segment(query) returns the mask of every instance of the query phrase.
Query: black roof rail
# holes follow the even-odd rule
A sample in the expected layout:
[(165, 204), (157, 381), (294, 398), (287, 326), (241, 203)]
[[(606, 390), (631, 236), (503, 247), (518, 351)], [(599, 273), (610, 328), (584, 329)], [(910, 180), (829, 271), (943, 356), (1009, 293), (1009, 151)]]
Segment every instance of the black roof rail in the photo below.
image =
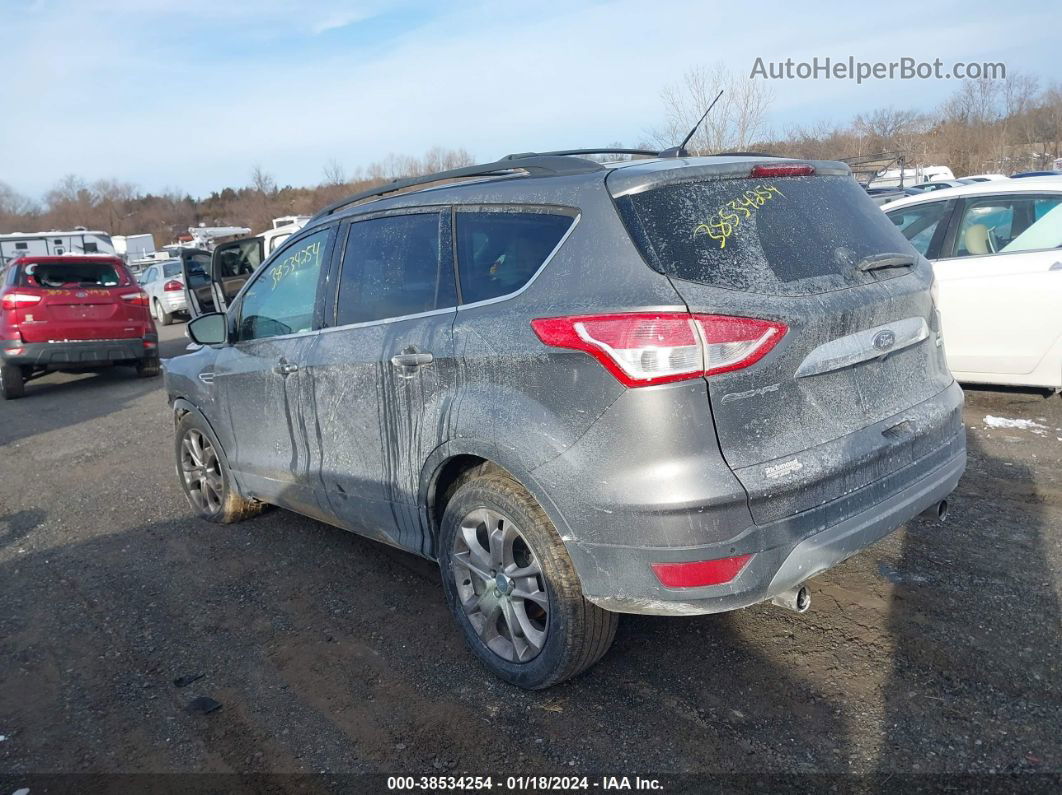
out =
[(540, 152), (532, 152), (507, 155), (503, 160), (545, 156), (571, 156), (601, 154), (614, 154), (641, 155), (651, 157), (658, 157), (661, 153), (655, 150), (616, 148), (598, 148), (563, 150)]
[[(451, 179), (475, 177), (500, 176), (520, 171), (537, 176), (555, 176), (594, 172), (604, 168), (601, 164), (586, 159), (568, 156), (570, 153), (526, 153), (508, 155), (492, 163), (469, 166), (425, 175), (394, 180), (385, 184), (350, 195), (332, 203), (316, 213), (310, 220), (307, 225), (344, 207), (362, 200), (379, 197), (408, 188)], [(586, 150), (582, 153), (590, 153), (598, 150)]]

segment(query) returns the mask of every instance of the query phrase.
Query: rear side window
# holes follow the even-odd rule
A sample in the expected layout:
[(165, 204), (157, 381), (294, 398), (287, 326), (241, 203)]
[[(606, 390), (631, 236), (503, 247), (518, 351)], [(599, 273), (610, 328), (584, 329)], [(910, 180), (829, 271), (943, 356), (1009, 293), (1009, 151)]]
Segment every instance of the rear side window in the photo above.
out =
[(521, 210), (484, 212), (460, 211), (456, 213), (457, 256), (460, 279), (462, 302), (466, 304), (506, 295), (522, 288), (538, 271), (575, 221), (573, 216)]
[(742, 291), (789, 295), (820, 293), (901, 275), (904, 271), (865, 273), (854, 266), (865, 257), (883, 253), (912, 253), (911, 245), (853, 178), (840, 175), (757, 180), (716, 180), (668, 185), (616, 199), (621, 216), (646, 260), (658, 271), (677, 278)]
[(21, 286), (56, 289), (61, 288), (90, 287), (115, 287), (125, 282), (124, 276), (113, 263), (72, 262), (70, 263), (32, 263), (22, 267)]
[(915, 205), (887, 212), (887, 216), (898, 229), (921, 254), (927, 255), (929, 247), (949, 208), (948, 201), (939, 201)]
[(337, 325), (345, 325), (411, 315), (456, 306), (456, 290), (449, 257), (441, 256), (441, 216), (438, 212), (390, 216), (354, 222), (349, 227), (343, 261), (337, 308)]

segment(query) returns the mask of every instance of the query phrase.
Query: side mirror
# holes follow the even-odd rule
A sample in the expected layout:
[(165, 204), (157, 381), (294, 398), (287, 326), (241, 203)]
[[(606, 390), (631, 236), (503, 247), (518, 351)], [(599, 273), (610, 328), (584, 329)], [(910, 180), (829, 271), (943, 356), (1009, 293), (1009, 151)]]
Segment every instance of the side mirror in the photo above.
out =
[(199, 316), (189, 322), (186, 327), (188, 336), (195, 342), (201, 345), (217, 345), (224, 344), (228, 339), (226, 317), (225, 313), (207, 313)]

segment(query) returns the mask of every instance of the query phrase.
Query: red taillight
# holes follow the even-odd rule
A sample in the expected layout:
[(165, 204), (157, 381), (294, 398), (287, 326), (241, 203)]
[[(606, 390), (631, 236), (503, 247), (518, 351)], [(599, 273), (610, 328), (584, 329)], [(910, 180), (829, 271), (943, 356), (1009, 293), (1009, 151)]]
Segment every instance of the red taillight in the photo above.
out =
[(669, 588), (681, 588), (717, 585), (732, 581), (740, 572), (751, 558), (751, 554), (713, 560), (679, 563), (652, 563), (651, 568), (662, 585)]
[(679, 313), (633, 313), (613, 315), (573, 316), (532, 320), (532, 329), (546, 345), (583, 351), (593, 356), (624, 385), (634, 387), (661, 384), (741, 369), (761, 359), (786, 333), (787, 327), (782, 323), (750, 318)]
[(785, 177), (808, 176), (814, 175), (815, 171), (814, 167), (807, 165), (758, 165), (753, 167), (750, 173), (750, 177), (755, 178), (772, 178)]
[(168, 292), (179, 291), (184, 289), (183, 283), (177, 280), (170, 280), (163, 285), (163, 290)]
[(132, 305), (147, 306), (148, 304), (148, 299), (146, 293), (139, 291), (140, 292), (126, 293), (120, 295), (121, 300)]
[(4, 294), (0, 302), (0, 307), (5, 310), (13, 310), (28, 306), (36, 305), (42, 300), (42, 296), (37, 294), (14, 291)]

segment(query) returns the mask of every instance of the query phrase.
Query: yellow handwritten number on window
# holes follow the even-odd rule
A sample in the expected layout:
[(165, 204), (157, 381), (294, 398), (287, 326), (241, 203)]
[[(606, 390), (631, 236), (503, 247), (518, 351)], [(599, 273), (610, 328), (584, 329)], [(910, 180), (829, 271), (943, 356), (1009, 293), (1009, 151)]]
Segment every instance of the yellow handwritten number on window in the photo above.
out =
[(724, 202), (724, 206), (706, 220), (695, 227), (692, 235), (694, 239), (702, 233), (719, 242), (719, 249), (725, 248), (727, 239), (733, 235), (743, 220), (750, 218), (756, 209), (777, 196), (785, 197), (773, 184), (768, 186), (757, 186), (730, 200)]

